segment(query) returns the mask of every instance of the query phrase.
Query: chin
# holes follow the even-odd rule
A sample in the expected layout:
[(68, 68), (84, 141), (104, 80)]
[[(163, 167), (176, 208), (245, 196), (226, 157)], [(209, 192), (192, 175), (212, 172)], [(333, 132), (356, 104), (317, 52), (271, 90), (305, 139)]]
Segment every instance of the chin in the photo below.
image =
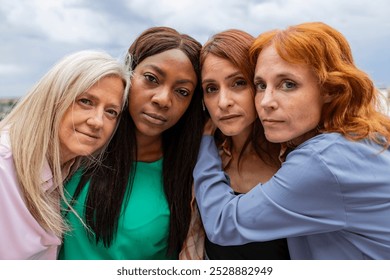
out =
[(270, 142), (273, 143), (283, 143), (289, 141), (287, 140), (286, 139), (275, 136), (265, 134), (266, 139)]
[(233, 132), (229, 131), (225, 132), (221, 130), (222, 133), (226, 136), (230, 137), (235, 136), (240, 134), (240, 132)]
[(221, 128), (218, 127), (223, 134), (227, 136), (234, 136), (239, 135), (242, 131), (242, 129), (239, 129), (235, 130), (235, 129), (231, 127), (227, 127), (227, 129)]

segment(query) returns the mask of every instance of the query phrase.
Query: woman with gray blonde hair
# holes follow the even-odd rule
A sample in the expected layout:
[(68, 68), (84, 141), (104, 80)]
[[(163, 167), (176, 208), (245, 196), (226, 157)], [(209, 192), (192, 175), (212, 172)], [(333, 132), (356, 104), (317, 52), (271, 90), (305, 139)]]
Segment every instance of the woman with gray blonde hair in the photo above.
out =
[(99, 157), (116, 129), (120, 115), (126, 100), (130, 81), (130, 72), (119, 62), (104, 52), (91, 50), (77, 52), (65, 57), (43, 76), (31, 90), (0, 123), (0, 226), (2, 230), (0, 238), (0, 259), (56, 259), (62, 236), (67, 227), (60, 214), (60, 200), (63, 196), (63, 181), (81, 165), (90, 165), (100, 161)]

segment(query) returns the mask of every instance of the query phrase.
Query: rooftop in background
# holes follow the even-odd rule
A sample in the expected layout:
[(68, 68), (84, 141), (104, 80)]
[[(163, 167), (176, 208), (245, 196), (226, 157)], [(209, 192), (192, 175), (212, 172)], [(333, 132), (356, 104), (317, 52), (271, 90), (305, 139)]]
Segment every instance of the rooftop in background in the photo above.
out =
[[(13, 107), (20, 98), (0, 98), (0, 120), (4, 118), (4, 117)], [(383, 109), (387, 115), (390, 115), (390, 88), (379, 88), (379, 90), (382, 94), (383, 98), (383, 106), (382, 104)]]
[(6, 114), (11, 111), (11, 110), (16, 103), (19, 99), (20, 98), (1, 98), (0, 101), (0, 120), (3, 119)]

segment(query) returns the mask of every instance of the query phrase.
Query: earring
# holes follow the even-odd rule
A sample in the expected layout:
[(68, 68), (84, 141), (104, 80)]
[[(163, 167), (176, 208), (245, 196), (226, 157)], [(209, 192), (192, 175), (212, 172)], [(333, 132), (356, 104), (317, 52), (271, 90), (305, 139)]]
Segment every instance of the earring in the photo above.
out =
[(204, 112), (206, 111), (206, 107), (205, 106), (203, 98), (202, 101), (202, 108)]

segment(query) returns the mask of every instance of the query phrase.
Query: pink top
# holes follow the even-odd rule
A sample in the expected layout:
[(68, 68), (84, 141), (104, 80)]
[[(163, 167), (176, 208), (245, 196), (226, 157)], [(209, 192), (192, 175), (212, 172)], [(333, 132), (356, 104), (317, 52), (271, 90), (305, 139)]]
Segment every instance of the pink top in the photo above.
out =
[[(10, 143), (9, 135), (7, 131), (2, 131), (0, 137), (0, 259), (16, 260), (19, 259), (38, 259), (47, 260), (51, 259), (55, 260), (57, 257), (57, 252), (62, 240), (53, 234), (46, 231), (42, 228), (30, 213), (24, 202), (16, 175)], [(46, 193), (54, 189), (52, 180), (53, 176), (50, 167), (46, 161), (42, 174), (43, 183), (42, 187)]]

